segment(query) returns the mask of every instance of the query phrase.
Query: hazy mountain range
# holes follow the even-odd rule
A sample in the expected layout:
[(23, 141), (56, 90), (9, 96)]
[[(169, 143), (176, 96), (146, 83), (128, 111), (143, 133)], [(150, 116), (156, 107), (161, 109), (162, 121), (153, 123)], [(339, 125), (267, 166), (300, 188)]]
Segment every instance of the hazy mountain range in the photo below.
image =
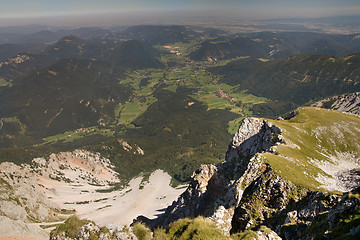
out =
[[(358, 113), (355, 92), (360, 92), (360, 34), (333, 34), (298, 31), (247, 32), (235, 33), (215, 28), (174, 25), (141, 25), (137, 26), (112, 28), (48, 29), (42, 26), (32, 26), (32, 31), (19, 28), (0, 28), (0, 145), (1, 179), (0, 220), (11, 226), (19, 224), (25, 229), (29, 222), (54, 222), (69, 217), (75, 210), (67, 209), (65, 204), (73, 204), (79, 212), (82, 206), (96, 207), (99, 212), (114, 205), (109, 196), (100, 198), (97, 193), (114, 193), (114, 200), (146, 187), (146, 182), (158, 168), (170, 175), (173, 187), (183, 184), (190, 184), (182, 195), (156, 221), (141, 217), (137, 220), (154, 229), (161, 227), (155, 234), (175, 238), (174, 231), (178, 231), (178, 236), (210, 236), (214, 234), (222, 239), (242, 239), (248, 235), (258, 239), (282, 238), (291, 239), (348, 237), (354, 240), (359, 233), (358, 189), (359, 175), (358, 116), (349, 115)], [(88, 225), (96, 229), (96, 239), (110, 233), (93, 223), (71, 217), (63, 226), (58, 223), (45, 229), (54, 229), (51, 239), (78, 238), (78, 234), (87, 234)], [(79, 193), (97, 198), (53, 205), (57, 189), (51, 190), (52, 183), (68, 188), (78, 181)], [(323, 106), (348, 112), (305, 107), (325, 98)], [(38, 204), (27, 200), (41, 191)], [(136, 186), (130, 184), (140, 175), (143, 180)], [(140, 238), (135, 226), (128, 232)], [(78, 226), (73, 232), (66, 230), (69, 225)], [(13, 206), (16, 214), (8, 212), (9, 206)], [(165, 194), (154, 199), (166, 199)], [(88, 187), (82, 190), (80, 182)], [(143, 225), (136, 226), (148, 232)]]

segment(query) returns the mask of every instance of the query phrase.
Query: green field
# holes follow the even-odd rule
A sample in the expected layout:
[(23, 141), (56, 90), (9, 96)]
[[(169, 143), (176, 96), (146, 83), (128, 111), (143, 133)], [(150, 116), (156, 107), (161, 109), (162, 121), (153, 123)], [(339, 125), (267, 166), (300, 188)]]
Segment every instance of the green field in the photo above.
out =
[(85, 137), (96, 135), (100, 135), (108, 137), (113, 137), (115, 132), (112, 129), (108, 128), (90, 127), (88, 128), (82, 128), (72, 131), (68, 131), (64, 133), (51, 136), (47, 137), (43, 139), (43, 144), (55, 143), (59, 141), (66, 142), (71, 142), (77, 139), (79, 139)]

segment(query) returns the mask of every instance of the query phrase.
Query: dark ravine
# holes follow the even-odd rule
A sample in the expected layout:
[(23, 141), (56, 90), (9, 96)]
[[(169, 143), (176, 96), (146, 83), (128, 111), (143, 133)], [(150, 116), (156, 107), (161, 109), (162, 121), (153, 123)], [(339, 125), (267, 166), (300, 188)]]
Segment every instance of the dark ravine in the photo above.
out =
[(274, 146), (286, 143), (282, 136), (282, 130), (276, 126), (265, 120), (256, 118), (245, 118), (229, 146), (226, 156), (226, 160), (218, 166), (210, 165), (203, 165), (192, 175), (192, 179), (186, 191), (168, 208), (164, 214), (153, 220), (140, 216), (134, 222), (143, 222), (151, 228), (167, 227), (170, 223), (185, 217), (192, 218), (203, 216), (214, 220), (219, 228), (226, 234), (248, 231), (257, 231), (265, 226), (270, 229), (272, 236), (284, 239), (332, 239), (346, 236), (350, 239), (356, 239), (360, 233), (360, 221), (355, 219), (359, 214), (358, 209), (360, 188), (356, 188), (349, 192), (341, 194), (321, 192), (297, 186), (290, 181), (279, 176), (261, 157), (261, 152), (270, 152), (277, 154)]

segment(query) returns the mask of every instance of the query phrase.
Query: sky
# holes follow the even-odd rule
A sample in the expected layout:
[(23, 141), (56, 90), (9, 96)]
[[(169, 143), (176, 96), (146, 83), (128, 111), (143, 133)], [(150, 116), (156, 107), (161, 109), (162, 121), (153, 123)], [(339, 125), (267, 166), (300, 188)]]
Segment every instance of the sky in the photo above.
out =
[(78, 16), (76, 17), (95, 15), (112, 15), (116, 14), (140, 16), (144, 14), (156, 16), (160, 18), (163, 14), (171, 12), (179, 12), (196, 15), (222, 16), (259, 19), (270, 18), (301, 17), (318, 17), (348, 15), (360, 15), (360, 0), (9, 0), (0, 0), (0, 23), (6, 19), (10, 19), (18, 21), (21, 19), (28, 19), (26, 23), (35, 23), (40, 19), (46, 17), (54, 17), (61, 18)]

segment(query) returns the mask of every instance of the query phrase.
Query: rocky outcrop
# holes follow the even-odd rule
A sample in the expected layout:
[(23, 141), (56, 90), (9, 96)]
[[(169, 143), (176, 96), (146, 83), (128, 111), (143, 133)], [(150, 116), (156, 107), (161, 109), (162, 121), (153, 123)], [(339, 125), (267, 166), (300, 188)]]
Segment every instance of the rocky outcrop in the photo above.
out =
[(272, 170), (270, 165), (264, 164), (262, 168), (262, 173), (256, 178), (246, 188), (239, 204), (236, 208), (232, 221), (232, 227), (231, 232), (234, 233), (258, 227), (268, 220), (270, 218), (280, 209), (285, 209), (291, 200), (297, 201), (300, 196), (305, 194), (301, 193), (301, 189), (297, 187), (289, 181), (281, 178)]
[(193, 218), (200, 215), (212, 219), (221, 230), (225, 233), (245, 236), (247, 234), (257, 239), (306, 239), (323, 238), (330, 239), (347, 235), (356, 238), (360, 233), (360, 222), (353, 220), (360, 216), (359, 207), (359, 188), (342, 195), (311, 190), (295, 184), (279, 175), (268, 162), (264, 160), (264, 151), (276, 155), (276, 145), (285, 144), (281, 129), (265, 120), (256, 118), (245, 118), (242, 123), (229, 146), (226, 156), (226, 161), (218, 166), (208, 165), (203, 165), (193, 174), (192, 179), (186, 191), (168, 208), (164, 214), (153, 220), (140, 216), (136, 221), (143, 222), (152, 228), (165, 227), (178, 219), (188, 217)]
[(50, 233), (50, 240), (68, 240), (87, 239), (110, 240), (136, 240), (138, 239), (134, 233), (133, 234), (132, 228), (122, 227), (117, 227), (111, 226), (101, 227), (97, 225), (93, 222), (88, 220), (79, 220), (77, 217), (73, 216), (66, 221)]
[(356, 93), (345, 94), (331, 97), (320, 101), (313, 104), (314, 107), (322, 107), (329, 108), (334, 110), (338, 110), (344, 112), (353, 114), (358, 115), (360, 116), (360, 92), (354, 92)]
[(282, 142), (281, 129), (266, 121), (262, 119), (258, 118), (245, 118), (242, 122), (238, 130), (234, 136), (232, 141), (226, 154), (226, 161), (230, 162), (236, 159), (241, 161), (242, 158), (248, 158), (254, 155), (254, 154), (266, 151), (271, 151), (271, 147), (277, 144)]
[[(231, 233), (243, 232), (252, 229), (259, 229), (264, 225), (273, 230), (284, 239), (305, 239), (322, 238), (331, 239), (343, 235), (355, 236), (360, 234), (359, 222), (351, 222), (348, 226), (344, 225), (344, 219), (349, 219), (359, 213), (358, 207), (359, 205), (359, 188), (349, 193), (344, 193), (341, 197), (340, 195), (311, 191), (307, 189), (298, 187), (286, 180), (280, 177), (267, 165), (263, 173), (252, 182), (246, 189), (239, 204), (236, 208), (232, 221), (232, 226)], [(334, 232), (334, 229), (338, 229), (340, 232)], [(320, 232), (318, 228), (322, 228)]]
[(186, 191), (167, 209), (165, 213), (155, 220), (150, 220), (141, 216), (135, 221), (145, 222), (149, 226), (153, 228), (161, 226), (165, 226), (179, 219), (187, 217), (193, 218), (200, 215), (213, 219), (216, 223), (218, 227), (228, 234), (231, 228), (231, 220), (234, 213), (234, 209), (238, 206), (244, 190), (262, 171), (263, 163), (254, 154), (266, 151), (272, 151), (272, 146), (281, 143), (281, 129), (262, 119), (254, 118), (245, 118), (233, 139), (226, 154), (226, 161), (218, 166), (210, 165), (203, 165), (193, 174), (192, 179)]

